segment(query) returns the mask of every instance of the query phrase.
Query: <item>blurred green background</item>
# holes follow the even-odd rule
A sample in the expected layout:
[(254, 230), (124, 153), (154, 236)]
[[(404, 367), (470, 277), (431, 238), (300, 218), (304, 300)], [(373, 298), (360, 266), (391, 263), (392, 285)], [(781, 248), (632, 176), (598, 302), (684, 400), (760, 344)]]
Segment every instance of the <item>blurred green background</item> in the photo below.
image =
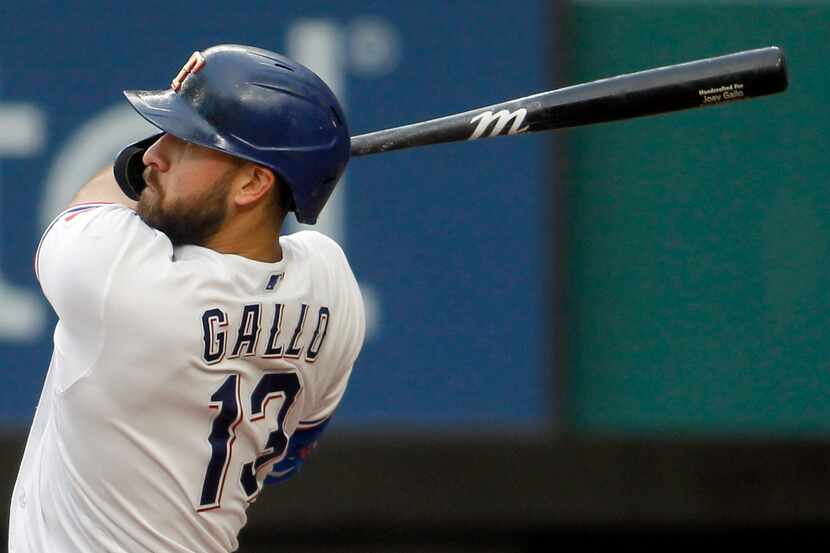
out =
[(830, 202), (827, 128), (830, 121), (826, 42), (830, 9), (825, 3), (749, 2), (579, 2), (570, 8), (570, 79), (574, 82), (770, 45), (781, 46), (787, 59), (791, 84), (784, 94), (724, 106), (573, 130), (567, 137), (569, 229), (567, 247), (570, 364), (567, 419), (577, 431), (669, 436), (826, 437), (830, 431), (830, 269)]

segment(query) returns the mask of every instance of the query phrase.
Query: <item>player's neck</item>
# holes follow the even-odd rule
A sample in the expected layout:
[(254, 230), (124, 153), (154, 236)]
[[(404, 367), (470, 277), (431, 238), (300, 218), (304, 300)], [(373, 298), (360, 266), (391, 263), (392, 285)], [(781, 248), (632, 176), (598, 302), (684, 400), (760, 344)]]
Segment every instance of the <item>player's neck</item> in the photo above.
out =
[(282, 249), (279, 244), (277, 235), (274, 235), (268, 244), (238, 246), (218, 244), (215, 246), (209, 242), (204, 246), (220, 253), (238, 255), (256, 261), (271, 263), (279, 262), (282, 258)]
[(271, 263), (281, 261), (283, 254), (278, 238), (281, 225), (281, 221), (276, 221), (271, 217), (266, 218), (250, 217), (237, 217), (228, 219), (218, 232), (211, 237), (205, 242), (204, 246), (220, 253), (237, 255), (257, 261)]

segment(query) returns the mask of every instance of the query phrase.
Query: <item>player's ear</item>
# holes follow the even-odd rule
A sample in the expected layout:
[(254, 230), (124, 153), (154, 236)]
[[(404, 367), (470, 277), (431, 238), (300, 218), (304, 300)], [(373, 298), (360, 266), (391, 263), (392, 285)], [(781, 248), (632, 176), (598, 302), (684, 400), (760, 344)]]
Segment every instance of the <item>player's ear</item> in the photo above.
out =
[(253, 205), (265, 198), (269, 196), (276, 183), (274, 174), (270, 169), (254, 163), (248, 162), (241, 167), (238, 176), (239, 184), (234, 197), (234, 201), (238, 207), (245, 207)]

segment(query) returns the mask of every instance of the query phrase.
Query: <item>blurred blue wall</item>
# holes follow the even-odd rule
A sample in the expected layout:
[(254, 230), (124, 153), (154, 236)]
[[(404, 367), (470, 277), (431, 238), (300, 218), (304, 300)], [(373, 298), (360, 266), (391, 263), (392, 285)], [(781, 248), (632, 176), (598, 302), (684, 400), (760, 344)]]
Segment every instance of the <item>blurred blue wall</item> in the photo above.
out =
[[(24, 426), (30, 421), (49, 358), (54, 315), (40, 295), (30, 267), (41, 230), (91, 174), (113, 158), (120, 146), (150, 131), (121, 98), (122, 88), (165, 88), (192, 51), (223, 42), (247, 43), (284, 52), (315, 68), (343, 99), (355, 134), (452, 113), (550, 88), (548, 29), (541, 0), (481, 2), (326, 2), (309, 0), (285, 2), (200, 2), (196, 8), (158, 2), (126, 3), (88, 2), (81, 5), (26, 3), (0, 8), (0, 177), (0, 364), (4, 383), (0, 397), (0, 426)], [(353, 160), (341, 190), (324, 214), (322, 229), (343, 243), (366, 295), (371, 317), (369, 337), (335, 423), (355, 429), (539, 429), (550, 423), (550, 378), (543, 368), (547, 337), (543, 325), (545, 250), (544, 237), (546, 170), (543, 154), (551, 138), (527, 136), (468, 144), (446, 145)]]

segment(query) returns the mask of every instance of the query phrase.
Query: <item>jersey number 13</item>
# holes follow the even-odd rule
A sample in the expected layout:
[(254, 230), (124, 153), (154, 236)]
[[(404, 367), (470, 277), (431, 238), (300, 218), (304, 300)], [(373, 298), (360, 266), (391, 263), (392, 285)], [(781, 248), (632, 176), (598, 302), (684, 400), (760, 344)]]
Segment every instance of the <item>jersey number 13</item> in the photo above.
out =
[[(218, 410), (208, 440), (212, 451), (206, 470), (198, 511), (203, 511), (219, 508), (226, 476), (232, 455), (232, 449), (236, 436), (236, 429), (244, 417), (240, 397), (240, 376), (235, 373), (229, 375), (210, 398), (210, 408)], [(240, 481), (246, 500), (252, 501), (260, 490), (256, 475), (259, 468), (283, 456), (288, 444), (288, 438), (284, 430), (284, 420), (302, 387), (298, 375), (294, 372), (264, 373), (251, 393), (249, 421), (253, 422), (265, 419), (265, 408), (270, 400), (278, 398), (284, 400), (276, 415), (276, 428), (270, 432), (263, 448), (255, 459), (243, 465)]]

